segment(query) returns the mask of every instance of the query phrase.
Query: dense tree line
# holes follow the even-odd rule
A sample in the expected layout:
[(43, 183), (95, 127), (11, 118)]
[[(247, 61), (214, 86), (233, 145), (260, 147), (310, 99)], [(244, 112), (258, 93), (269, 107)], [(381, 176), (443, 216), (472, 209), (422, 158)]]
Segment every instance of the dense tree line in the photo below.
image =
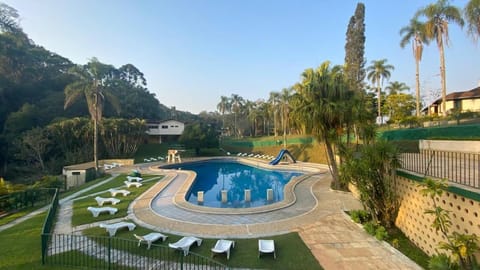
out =
[(116, 140), (120, 143), (113, 145), (110, 141), (114, 137), (127, 132), (137, 135), (140, 130), (144, 131), (144, 121), (134, 119), (161, 120), (173, 118), (182, 121), (193, 121), (197, 116), (184, 112), (180, 112), (162, 105), (148, 89), (146, 80), (142, 72), (132, 64), (126, 64), (118, 68), (100, 62), (94, 58), (85, 65), (77, 65), (68, 59), (35, 44), (23, 31), (18, 22), (18, 12), (14, 8), (0, 2), (0, 176), (11, 181), (30, 180), (43, 174), (59, 174), (62, 166), (78, 162), (91, 161), (93, 156), (89, 121), (83, 118), (89, 116), (88, 100), (83, 96), (74, 97), (75, 101), (64, 109), (67, 94), (66, 87), (78, 81), (78, 76), (71, 70), (83, 70), (96, 61), (109, 69), (109, 75), (113, 79), (108, 87), (112, 96), (116, 97), (118, 110), (110, 103), (103, 103), (103, 118), (119, 118), (106, 121), (99, 128), (100, 147), (99, 154), (100, 158), (125, 156), (132, 153), (138, 143), (125, 142), (125, 138)]

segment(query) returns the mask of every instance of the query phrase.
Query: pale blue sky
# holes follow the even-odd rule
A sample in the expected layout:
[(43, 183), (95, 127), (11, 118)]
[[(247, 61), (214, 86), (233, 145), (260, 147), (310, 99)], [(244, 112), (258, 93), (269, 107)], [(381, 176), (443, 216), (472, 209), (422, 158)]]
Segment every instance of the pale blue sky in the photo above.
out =
[[(78, 64), (85, 64), (91, 57), (96, 57), (101, 61), (118, 67), (127, 63), (133, 64), (145, 74), (150, 92), (154, 93), (161, 103), (194, 113), (202, 111), (215, 111), (221, 95), (230, 96), (234, 93), (250, 100), (267, 99), (270, 91), (278, 91), (299, 81), (303, 69), (317, 66), (327, 59), (334, 64), (344, 64), (345, 34), (349, 19), (353, 15), (357, 1), (339, 0), (286, 1), (282, 0), (167, 0), (0, 0), (17, 9), (21, 16), (21, 24), (25, 32), (38, 44), (69, 59)], [(415, 11), (434, 1), (420, 0), (366, 0), (366, 57), (368, 66), (372, 60), (387, 58), (389, 64), (395, 65), (390, 81), (403, 81), (414, 90), (414, 62), (410, 46), (401, 50), (399, 30), (408, 23)], [(446, 51), (448, 92), (468, 90), (480, 84), (480, 48), (457, 26), (450, 26), (451, 45)], [(436, 45), (432, 44), (426, 48), (421, 66), (422, 94), (427, 94), (429, 89), (439, 89), (439, 57)], [(463, 8), (467, 0), (458, 0), (451, 3)]]

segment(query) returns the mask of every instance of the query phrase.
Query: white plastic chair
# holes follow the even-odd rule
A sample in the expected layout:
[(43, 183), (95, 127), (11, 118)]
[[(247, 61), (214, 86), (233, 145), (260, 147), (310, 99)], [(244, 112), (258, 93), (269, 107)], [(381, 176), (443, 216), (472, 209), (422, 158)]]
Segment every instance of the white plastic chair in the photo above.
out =
[(132, 186), (134, 186), (138, 188), (138, 187), (142, 186), (142, 183), (138, 182), (124, 181), (124, 182), (128, 189), (129, 188)]
[(134, 223), (126, 222), (120, 222), (111, 224), (102, 223), (98, 226), (101, 228), (105, 228), (106, 230), (109, 234), (109, 236), (114, 236), (116, 233), (118, 229), (124, 228), (128, 228), (129, 232), (130, 231), (134, 230), (136, 226)]
[(183, 252), (185, 257), (189, 252), (189, 248), (196, 242), (198, 247), (199, 246), (200, 246), (202, 242), (202, 239), (190, 236), (186, 237), (184, 237), (174, 243), (169, 243), (169, 247), (175, 249), (184, 251)]
[(120, 200), (115, 198), (104, 198), (102, 197), (98, 196), (94, 198), (99, 206), (103, 206), (103, 204), (108, 203), (112, 203), (110, 204), (115, 205), (120, 202)]
[(88, 207), (87, 210), (91, 212), (93, 216), (94, 217), (98, 217), (100, 213), (107, 212), (111, 215), (114, 215), (118, 210), (117, 208), (109, 207)]
[(260, 259), (260, 255), (263, 253), (273, 253), (275, 259), (276, 257), (274, 240), (267, 240), (259, 239), (258, 242), (258, 249), (259, 253), (258, 256)]
[(219, 241), (218, 239), (214, 247), (211, 249), (212, 253), (212, 257), (216, 254), (226, 253), (227, 257), (227, 261), (228, 260), (230, 256), (230, 252), (231, 248), (234, 248), (235, 244), (235, 242), (230, 240), (220, 239)]
[(152, 243), (160, 239), (162, 239), (162, 241), (165, 241), (167, 238), (168, 237), (160, 233), (154, 232), (147, 234), (142, 236), (134, 234), (135, 238), (139, 239), (138, 246), (140, 246), (142, 242), (146, 242), (147, 244), (147, 249), (150, 249)]

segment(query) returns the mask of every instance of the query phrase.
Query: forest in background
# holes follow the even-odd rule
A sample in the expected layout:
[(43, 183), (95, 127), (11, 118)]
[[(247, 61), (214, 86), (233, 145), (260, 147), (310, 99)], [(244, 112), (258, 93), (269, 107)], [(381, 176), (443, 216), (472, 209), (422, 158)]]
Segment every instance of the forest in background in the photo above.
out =
[[(29, 184), (48, 174), (60, 174), (62, 166), (80, 162), (92, 161), (92, 126), (86, 101), (83, 97), (64, 110), (65, 87), (77, 79), (68, 71), (75, 66), (79, 66), (68, 59), (36, 44), (20, 27), (16, 10), (4, 4), (0, 3), (0, 148), (0, 177), (12, 182)], [(118, 99), (120, 109), (117, 113), (110, 103), (105, 103), (103, 109), (104, 120), (99, 128), (100, 140), (100, 158), (132, 156), (132, 144), (142, 143), (146, 129), (145, 120), (157, 121), (171, 119), (187, 122), (193, 122), (198, 116), (187, 112), (177, 111), (160, 103), (148, 89), (146, 80), (142, 72), (132, 64), (128, 63), (117, 68), (110, 65), (116, 77), (116, 84), (110, 90)], [(120, 147), (112, 148), (111, 140), (124, 140)], [(125, 141), (128, 133), (133, 141)]]

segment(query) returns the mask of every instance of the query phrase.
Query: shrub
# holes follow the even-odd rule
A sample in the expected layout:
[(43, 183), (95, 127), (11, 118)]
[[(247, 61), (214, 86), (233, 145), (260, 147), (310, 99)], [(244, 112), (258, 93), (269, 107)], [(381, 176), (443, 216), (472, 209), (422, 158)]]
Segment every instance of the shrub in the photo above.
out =
[(376, 226), (375, 222), (371, 221), (367, 222), (363, 225), (363, 226), (366, 232), (371, 235), (374, 236), (376, 233)]
[(350, 212), (350, 214), (351, 218), (354, 222), (362, 224), (372, 219), (370, 215), (367, 211), (363, 210), (354, 210)]
[(381, 241), (386, 239), (387, 237), (388, 239), (388, 234), (385, 228), (386, 227), (380, 226), (378, 226), (375, 231), (375, 237), (379, 240)]

